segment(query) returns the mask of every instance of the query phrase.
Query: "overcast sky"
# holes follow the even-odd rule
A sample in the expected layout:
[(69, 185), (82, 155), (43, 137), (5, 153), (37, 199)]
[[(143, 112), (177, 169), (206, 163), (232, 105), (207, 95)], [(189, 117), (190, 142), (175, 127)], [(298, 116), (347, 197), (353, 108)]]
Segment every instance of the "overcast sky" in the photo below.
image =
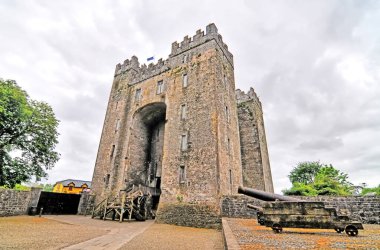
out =
[(142, 63), (150, 56), (167, 59), (173, 41), (181, 41), (185, 35), (193, 36), (198, 28), (204, 30), (208, 23), (215, 23), (234, 56), (236, 87), (246, 91), (252, 86), (260, 97), (263, 107), (267, 138), (275, 190), (279, 192), (290, 185), (287, 175), (299, 161), (319, 161), (330, 164), (347, 173), (354, 184), (365, 182), (371, 186), (380, 185), (380, 1), (335, 1), (331, 0), (307, 1), (254, 1), (250, 0), (218, 1), (195, 0), (189, 1), (142, 1), (88, 1), (66, 0), (60, 1), (2, 0), (0, 6), (0, 77), (15, 80), (33, 99), (49, 102), (60, 121), (58, 150), (62, 157), (50, 173), (47, 182), (51, 183), (68, 178), (91, 180), (107, 103), (116, 64), (136, 55)]

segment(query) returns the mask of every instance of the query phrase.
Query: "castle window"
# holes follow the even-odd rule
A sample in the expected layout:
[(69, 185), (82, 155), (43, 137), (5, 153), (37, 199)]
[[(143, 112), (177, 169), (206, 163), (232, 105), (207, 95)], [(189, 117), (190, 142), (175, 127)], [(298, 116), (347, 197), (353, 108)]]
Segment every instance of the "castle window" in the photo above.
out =
[(229, 153), (230, 149), (230, 140), (231, 139), (227, 138), (227, 150)]
[(114, 155), (115, 147), (115, 145), (112, 145), (112, 147), (110, 157), (112, 159)]
[(228, 123), (230, 121), (229, 112), (227, 105), (225, 108), (225, 113), (227, 121)]
[(135, 102), (139, 102), (141, 99), (141, 88), (137, 89), (136, 88), (135, 97)]
[(185, 167), (186, 166), (181, 165), (179, 168), (179, 183), (181, 184), (185, 183), (186, 178)]
[(185, 74), (183, 76), (183, 86), (185, 89), (188, 85), (188, 76), (189, 75)]
[(225, 88), (227, 85), (227, 78), (225, 74), (224, 76), (223, 81)]
[(105, 186), (108, 187), (110, 179), (110, 174), (107, 174), (104, 180), (105, 182)]
[(116, 133), (119, 129), (120, 127), (120, 119), (117, 119), (115, 130)]
[(229, 174), (230, 188), (231, 193), (232, 191), (232, 171), (233, 170), (229, 169)]
[(187, 109), (186, 108), (186, 104), (182, 104), (181, 107), (181, 120), (185, 120), (186, 118), (186, 113)]
[(181, 149), (182, 151), (186, 151), (188, 148), (188, 146), (187, 135), (185, 134), (181, 136)]
[(164, 90), (164, 84), (162, 80), (160, 80), (159, 82), (158, 80), (157, 87), (157, 94), (161, 94)]
[(186, 55), (183, 56), (183, 61), (181, 62), (186, 63), (187, 63), (188, 59), (188, 56)]

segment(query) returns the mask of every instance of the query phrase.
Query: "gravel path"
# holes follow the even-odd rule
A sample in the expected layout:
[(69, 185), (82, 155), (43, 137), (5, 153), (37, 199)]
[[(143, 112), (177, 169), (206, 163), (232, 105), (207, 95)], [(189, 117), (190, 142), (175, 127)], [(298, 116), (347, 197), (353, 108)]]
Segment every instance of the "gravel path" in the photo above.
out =
[(208, 250), (216, 249), (220, 250), (224, 250), (223, 240), (221, 231), (210, 229), (204, 229), (185, 227), (155, 223), (144, 232), (133, 239), (121, 248), (122, 250), (157, 249), (173, 250), (184, 249), (189, 249), (193, 250), (197, 249)]
[(264, 226), (260, 226), (255, 219), (232, 219), (227, 219), (229, 225), (241, 248), (245, 250), (250, 249), (380, 249), (380, 225), (364, 225), (365, 230), (359, 230), (359, 235), (356, 237), (348, 237), (345, 233), (341, 234), (336, 233), (334, 230), (326, 229), (311, 229), (289, 228), (284, 228), (283, 232), (279, 234), (275, 234), (272, 229)]
[(107, 233), (108, 231), (104, 229), (70, 224), (47, 219), (42, 217), (22, 216), (15, 216), (13, 217), (0, 217), (0, 249), (60, 249), (64, 247), (94, 238)]

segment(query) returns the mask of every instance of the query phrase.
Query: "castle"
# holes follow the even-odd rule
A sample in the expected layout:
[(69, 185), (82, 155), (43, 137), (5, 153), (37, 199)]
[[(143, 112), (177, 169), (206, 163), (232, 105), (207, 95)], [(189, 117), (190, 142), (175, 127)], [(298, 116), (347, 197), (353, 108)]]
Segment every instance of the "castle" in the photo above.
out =
[(209, 223), (217, 222), (220, 214), (220, 199), (224, 196), (237, 194), (238, 185), (274, 192), (269, 161), (261, 103), (252, 88), (247, 94), (239, 90), (235, 90), (233, 57), (214, 24), (208, 24), (205, 33), (199, 29), (192, 38), (186, 36), (180, 44), (174, 42), (168, 59), (164, 60), (160, 59), (156, 64), (141, 65), (135, 56), (116, 66), (92, 181), (92, 192), (97, 195), (97, 201), (110, 194), (117, 195), (119, 191), (133, 185), (141, 185), (149, 188), (153, 196), (151, 207), (157, 211), (157, 219), (169, 223), (176, 223), (184, 213), (192, 215), (193, 224), (202, 223), (205, 213)]

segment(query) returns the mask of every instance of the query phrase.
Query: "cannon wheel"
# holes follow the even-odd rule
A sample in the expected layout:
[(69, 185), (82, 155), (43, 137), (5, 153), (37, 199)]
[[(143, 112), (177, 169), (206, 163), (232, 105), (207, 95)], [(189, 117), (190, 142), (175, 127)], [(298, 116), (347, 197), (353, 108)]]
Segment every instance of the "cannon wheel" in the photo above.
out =
[(276, 233), (281, 233), (283, 229), (282, 228), (280, 224), (276, 223), (272, 225), (272, 230)]
[(347, 235), (350, 236), (357, 236), (358, 234), (358, 229), (353, 225), (349, 225), (347, 226), (346, 226), (345, 230)]
[(265, 220), (263, 218), (259, 218), (258, 221), (258, 222), (260, 225), (264, 225), (265, 224)]
[(344, 228), (335, 228), (335, 231), (338, 233), (342, 233), (344, 230)]

